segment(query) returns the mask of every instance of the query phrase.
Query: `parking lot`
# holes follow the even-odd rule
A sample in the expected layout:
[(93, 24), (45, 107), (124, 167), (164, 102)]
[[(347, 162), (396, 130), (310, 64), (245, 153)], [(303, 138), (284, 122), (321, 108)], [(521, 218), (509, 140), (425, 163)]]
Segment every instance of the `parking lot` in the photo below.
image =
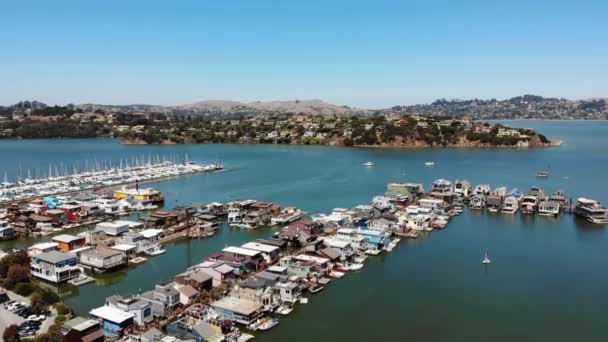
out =
[[(20, 325), (25, 321), (27, 317), (23, 318), (7, 309), (5, 304), (0, 304), (0, 331), (4, 331), (7, 327), (13, 324)], [(38, 335), (45, 333), (52, 324), (53, 324), (55, 316), (56, 315), (52, 314), (44, 320), (40, 326), (40, 329), (35, 333)], [(7, 291), (9, 298), (17, 302), (23, 302), (29, 306), (30, 302), (29, 299), (21, 296), (9, 291)]]

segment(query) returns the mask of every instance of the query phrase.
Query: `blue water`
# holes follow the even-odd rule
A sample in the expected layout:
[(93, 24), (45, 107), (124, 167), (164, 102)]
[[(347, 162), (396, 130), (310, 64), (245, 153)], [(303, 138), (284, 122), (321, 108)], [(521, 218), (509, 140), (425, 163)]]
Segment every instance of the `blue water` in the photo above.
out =
[[(566, 214), (559, 219), (466, 212), (451, 222), (446, 230), (400, 244), (393, 253), (372, 260), (364, 270), (332, 283), (320, 294), (311, 298), (310, 304), (300, 306), (274, 330), (258, 336), (269, 341), (341, 340), (366, 341), (370, 340), (461, 341), (488, 339), (496, 341), (531, 340), (572, 341), (606, 341), (604, 312), (608, 304), (608, 275), (604, 267), (608, 262), (608, 238), (604, 227), (593, 226)], [(608, 122), (544, 122), (523, 121), (508, 123), (515, 126), (535, 128), (550, 137), (565, 141), (561, 147), (533, 150), (461, 150), (457, 149), (405, 150), (354, 149), (317, 146), (228, 145), (124, 146), (113, 140), (52, 140), (0, 141), (0, 173), (4, 168), (12, 176), (28, 168), (46, 170), (51, 162), (69, 164), (82, 159), (115, 160), (134, 155), (187, 153), (193, 161), (210, 163), (218, 157), (230, 170), (221, 173), (190, 176), (152, 185), (166, 194), (167, 206), (200, 202), (252, 198), (299, 207), (312, 213), (369, 202), (372, 196), (383, 192), (385, 183), (399, 181), (422, 182), (428, 188), (436, 178), (469, 179), (473, 184), (486, 183), (496, 186), (518, 187), (524, 191), (531, 185), (542, 186), (548, 194), (561, 187), (573, 198), (584, 195), (608, 203), (606, 172), (608, 165)], [(272, 234), (270, 230), (247, 232), (225, 229), (212, 239), (176, 243), (168, 247), (166, 254), (123, 272), (107, 276), (78, 289), (63, 289), (67, 301), (80, 315), (102, 303), (105, 297), (114, 293), (128, 293), (150, 288), (158, 281), (165, 280), (225, 246)], [(494, 262), (486, 269), (479, 263), (487, 247)], [(536, 179), (534, 173), (550, 167), (551, 176), (545, 180)], [(377, 165), (366, 169), (360, 165), (369, 160)], [(424, 167), (425, 161), (435, 161), (435, 168)]]

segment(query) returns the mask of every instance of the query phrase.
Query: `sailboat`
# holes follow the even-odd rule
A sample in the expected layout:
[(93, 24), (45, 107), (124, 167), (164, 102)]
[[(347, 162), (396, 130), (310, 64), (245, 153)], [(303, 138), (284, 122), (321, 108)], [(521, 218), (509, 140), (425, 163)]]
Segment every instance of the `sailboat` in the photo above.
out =
[(486, 249), (484, 258), (482, 262), (483, 264), (487, 264), (491, 263), (491, 261), (488, 255), (488, 251)]

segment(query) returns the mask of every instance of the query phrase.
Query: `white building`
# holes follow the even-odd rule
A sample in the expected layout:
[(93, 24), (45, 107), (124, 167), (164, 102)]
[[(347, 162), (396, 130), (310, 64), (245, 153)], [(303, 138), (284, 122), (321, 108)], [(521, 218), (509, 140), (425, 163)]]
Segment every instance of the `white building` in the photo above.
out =
[(40, 254), (33, 257), (31, 261), (31, 274), (34, 276), (47, 281), (55, 283), (61, 283), (77, 277), (81, 274), (80, 268), (77, 265), (77, 258), (75, 254), (58, 251), (51, 251), (49, 252)]

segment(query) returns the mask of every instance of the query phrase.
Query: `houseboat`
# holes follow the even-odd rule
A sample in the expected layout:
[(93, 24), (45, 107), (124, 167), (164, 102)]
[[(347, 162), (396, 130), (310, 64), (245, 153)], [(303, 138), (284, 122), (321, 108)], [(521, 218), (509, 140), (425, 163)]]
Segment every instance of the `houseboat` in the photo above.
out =
[(525, 214), (535, 214), (538, 208), (538, 203), (539, 201), (537, 197), (533, 196), (524, 196), (521, 201), (520, 207), (520, 211)]
[(478, 195), (485, 196), (489, 195), (491, 191), (491, 188), (489, 184), (480, 184), (476, 186), (473, 192), (474, 195)]
[(31, 274), (36, 277), (54, 283), (62, 283), (79, 276), (82, 270), (77, 265), (77, 258), (75, 254), (53, 250), (49, 252), (39, 254), (33, 257), (31, 261)]
[(560, 204), (560, 209), (563, 209), (570, 204), (569, 203), (565, 191), (560, 189), (560, 190), (555, 191), (552, 195), (549, 196), (549, 200), (553, 202), (556, 202)]
[(304, 213), (300, 209), (293, 207), (288, 207), (281, 211), (279, 215), (271, 217), (271, 225), (275, 226), (278, 225), (285, 225), (295, 221), (301, 218)]
[(454, 192), (460, 196), (461, 197), (469, 197), (469, 196), (472, 192), (472, 186), (470, 182), (466, 180), (456, 180), (454, 184)]
[(560, 205), (558, 202), (554, 202), (549, 200), (544, 200), (539, 203), (538, 210), (538, 214), (544, 216), (557, 216), (560, 212)]
[(522, 193), (516, 188), (514, 188), (508, 193), (503, 202), (502, 207), (502, 213), (507, 213), (511, 214), (515, 213), (518, 209), (520, 205), (520, 201), (522, 197)]
[(591, 199), (583, 198), (579, 198), (574, 208), (574, 214), (582, 217), (586, 219), (587, 221), (598, 224), (603, 224), (608, 223), (608, 209), (600, 204), (600, 202)]
[(134, 203), (140, 203), (145, 206), (146, 205), (160, 205), (164, 203), (164, 196), (158, 191), (151, 188), (143, 189), (139, 189), (139, 187), (129, 189), (129, 188), (124, 187), (119, 190), (115, 190), (113, 195), (114, 199), (119, 200), (127, 200)]
[(532, 186), (526, 195), (527, 196), (532, 196), (537, 197), (535, 198), (539, 201), (545, 200), (546, 196), (544, 192), (541, 188), (534, 186)]
[(486, 204), (486, 200), (484, 196), (482, 195), (476, 194), (471, 197), (469, 204), (470, 209), (479, 210), (483, 209), (484, 208)]
[(486, 207), (489, 212), (495, 212), (493, 213), (500, 211), (502, 207), (502, 203), (507, 191), (506, 187), (500, 187), (492, 191), (491, 194), (486, 197)]

